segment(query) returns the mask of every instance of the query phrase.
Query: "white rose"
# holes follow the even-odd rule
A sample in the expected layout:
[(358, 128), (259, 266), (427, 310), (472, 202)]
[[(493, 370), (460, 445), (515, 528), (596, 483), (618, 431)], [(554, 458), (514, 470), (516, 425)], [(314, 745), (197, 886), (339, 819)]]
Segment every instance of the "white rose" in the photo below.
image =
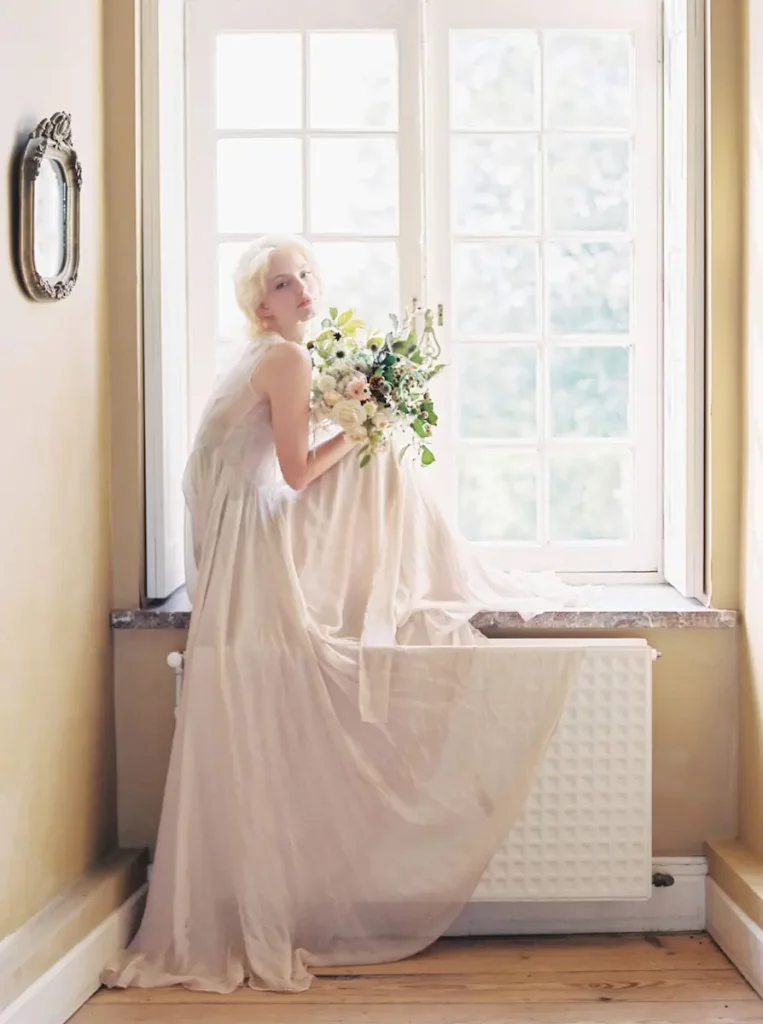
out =
[(366, 430), (363, 426), (358, 426), (346, 432), (346, 434), (349, 440), (354, 443), (362, 443), (368, 440), (368, 435)]
[(353, 399), (342, 399), (332, 408), (332, 418), (343, 430), (348, 432), (360, 426), (363, 419), (362, 407), (360, 401)]
[(326, 392), (335, 391), (337, 387), (337, 381), (335, 377), (329, 374), (322, 374), (318, 380), (317, 385), (318, 389), (322, 392)]
[(390, 426), (390, 421), (385, 412), (378, 412), (373, 419), (373, 425), (378, 429), (382, 431), (386, 430)]
[(329, 390), (323, 394), (323, 400), (326, 405), (330, 407), (334, 406), (343, 399), (341, 395), (337, 390)]

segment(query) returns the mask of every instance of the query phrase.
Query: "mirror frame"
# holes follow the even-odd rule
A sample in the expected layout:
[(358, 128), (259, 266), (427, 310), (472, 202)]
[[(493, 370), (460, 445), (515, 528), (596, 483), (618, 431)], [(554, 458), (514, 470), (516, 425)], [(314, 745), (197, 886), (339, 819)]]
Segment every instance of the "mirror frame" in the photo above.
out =
[[(80, 194), (82, 186), (82, 168), (72, 144), (71, 115), (64, 112), (57, 112), (49, 118), (43, 119), (29, 136), (20, 166), (20, 203), (19, 264), (24, 285), (30, 297), (39, 301), (59, 300), (68, 296), (76, 284), (79, 266), (80, 248)], [(64, 218), (64, 266), (55, 277), (42, 277), (35, 264), (35, 186), (44, 159), (51, 159), (58, 163), (64, 181), (62, 218)]]

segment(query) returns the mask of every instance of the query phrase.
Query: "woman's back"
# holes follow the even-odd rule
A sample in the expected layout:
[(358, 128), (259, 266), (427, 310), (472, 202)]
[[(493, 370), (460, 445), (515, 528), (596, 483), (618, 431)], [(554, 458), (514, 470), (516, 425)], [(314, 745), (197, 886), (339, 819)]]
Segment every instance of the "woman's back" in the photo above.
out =
[(268, 399), (252, 388), (252, 376), (261, 361), (278, 341), (268, 335), (249, 343), (236, 363), (218, 385), (203, 413), (193, 444), (189, 464), (200, 457), (207, 459), (218, 459), (255, 487), (259, 483), (261, 470), (267, 466), (266, 482), (272, 480), (273, 442)]

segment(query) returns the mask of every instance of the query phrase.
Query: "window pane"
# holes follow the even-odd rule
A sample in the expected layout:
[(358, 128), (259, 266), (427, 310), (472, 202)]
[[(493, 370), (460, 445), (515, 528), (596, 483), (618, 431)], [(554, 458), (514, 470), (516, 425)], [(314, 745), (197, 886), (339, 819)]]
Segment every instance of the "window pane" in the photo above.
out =
[(535, 541), (537, 536), (537, 492), (538, 468), (535, 456), (514, 452), (505, 448), (463, 446), (459, 453), (459, 526), (466, 538), (472, 541)]
[(539, 123), (540, 103), (540, 53), (537, 33), (529, 31), (467, 31), (450, 32), (451, 123), (454, 128), (473, 129), (538, 127)]
[(544, 88), (546, 99), (546, 126), (550, 128), (607, 128), (626, 129), (630, 127), (632, 103), (632, 41), (628, 34), (613, 32), (571, 32), (546, 32), (544, 40)]
[(217, 143), (217, 213), (218, 231), (225, 233), (301, 232), (303, 228), (302, 217), (302, 143), (296, 139), (222, 139)]
[(629, 427), (629, 349), (622, 346), (592, 346), (570, 347), (565, 346), (550, 350), (550, 408), (553, 434), (558, 437), (588, 437), (611, 438), (627, 436)]
[(471, 336), (490, 336), (506, 334), (525, 334), (537, 332), (537, 297), (538, 251), (536, 244), (531, 242), (456, 243), (453, 263), (456, 334)]
[(396, 234), (398, 230), (398, 162), (396, 141), (391, 139), (321, 139), (311, 141), (311, 231), (317, 233), (346, 234)]
[(371, 328), (387, 329), (389, 325), (389, 314), (399, 312), (398, 253), (394, 242), (343, 243), (315, 243), (314, 248), (323, 284), (324, 305), (342, 308), (355, 307)]
[(454, 227), (457, 232), (469, 234), (504, 234), (517, 230), (531, 231), (536, 227), (536, 189), (538, 158), (538, 136), (493, 137), (489, 136), (455, 136), (452, 142), (452, 198)]
[(457, 346), (457, 384), (460, 436), (467, 438), (481, 438), (492, 439), (533, 437), (537, 432), (537, 350), (534, 345), (519, 346), (470, 344)]
[(630, 225), (631, 174), (630, 165), (630, 141), (626, 139), (558, 136), (547, 139), (547, 173), (545, 187), (548, 203), (548, 228), (553, 231), (627, 231)]
[(323, 33), (310, 35), (310, 127), (316, 129), (355, 130), (362, 129), (396, 129), (398, 121), (398, 82), (396, 41), (393, 33)]
[(550, 243), (547, 249), (548, 313), (550, 331), (556, 335), (591, 334), (623, 334), (629, 332), (630, 322), (631, 267), (631, 246), (626, 243)]
[(218, 34), (216, 53), (216, 93), (217, 127), (221, 129), (302, 129), (302, 40), (300, 34), (272, 33)]
[(593, 453), (589, 454), (552, 456), (549, 461), (550, 539), (555, 542), (576, 541), (626, 541), (629, 537), (628, 510), (630, 506), (630, 458), (626, 453)]

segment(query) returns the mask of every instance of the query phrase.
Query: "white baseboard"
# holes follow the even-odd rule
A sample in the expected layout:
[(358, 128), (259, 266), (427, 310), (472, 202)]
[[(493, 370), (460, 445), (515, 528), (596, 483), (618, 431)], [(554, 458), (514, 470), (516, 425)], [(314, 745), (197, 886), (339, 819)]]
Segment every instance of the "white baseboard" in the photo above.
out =
[(763, 930), (712, 880), (707, 878), (707, 929), (712, 937), (759, 995), (763, 996)]
[(631, 932), (686, 932), (704, 931), (706, 922), (706, 858), (662, 858), (653, 862), (653, 871), (671, 875), (675, 880), (673, 886), (653, 889), (649, 899), (641, 901), (568, 902), (564, 901), (499, 903), (475, 902), (468, 905), (446, 934), (453, 936), (480, 935), (518, 935), (597, 934)]
[(100, 987), (100, 976), (103, 966), (110, 957), (122, 950), (131, 937), (140, 918), (147, 889), (145, 884), (97, 928), (47, 971), (12, 1003), (0, 1012), (0, 1024), (64, 1024)]

